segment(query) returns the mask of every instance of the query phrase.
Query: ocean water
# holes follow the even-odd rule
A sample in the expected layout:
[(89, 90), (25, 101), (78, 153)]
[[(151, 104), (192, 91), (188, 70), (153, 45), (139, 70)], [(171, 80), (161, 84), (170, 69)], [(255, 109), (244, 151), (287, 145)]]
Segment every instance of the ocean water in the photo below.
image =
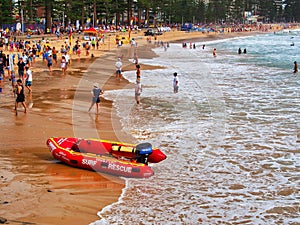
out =
[[(109, 92), (104, 95), (109, 99), (114, 99), (114, 104), (122, 118), (123, 132), (128, 132), (141, 142), (147, 141), (161, 148), (169, 157), (159, 164), (151, 165), (155, 171), (155, 175), (149, 179), (126, 179), (126, 186), (118, 201), (99, 212), (100, 219), (91, 224), (97, 225), (112, 224), (136, 225), (170, 224), (300, 224), (300, 75), (293, 74), (293, 61), (300, 61), (300, 34), (282, 33), (284, 34), (270, 34), (206, 42), (206, 48), (202, 49), (203, 42), (196, 42), (196, 49), (182, 48), (181, 43), (170, 45), (166, 52), (162, 47), (154, 50), (160, 56), (153, 59), (138, 59), (143, 64), (165, 66), (165, 69), (147, 71), (142, 69), (141, 73), (143, 90), (141, 97), (141, 106), (134, 103), (134, 92), (133, 88)], [(180, 85), (179, 92), (174, 95), (172, 85), (174, 71), (178, 73)], [(135, 82), (135, 71), (125, 73), (126, 79)], [(238, 47), (247, 48), (247, 54), (237, 55)], [(212, 48), (217, 48), (217, 58), (212, 57)]]

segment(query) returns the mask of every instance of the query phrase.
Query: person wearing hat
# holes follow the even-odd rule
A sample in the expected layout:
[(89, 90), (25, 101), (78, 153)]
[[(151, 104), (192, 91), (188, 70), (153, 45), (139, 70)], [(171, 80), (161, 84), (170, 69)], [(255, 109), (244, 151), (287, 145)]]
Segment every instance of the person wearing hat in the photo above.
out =
[(178, 93), (179, 85), (178, 77), (177, 76), (177, 72), (176, 72), (172, 75), (174, 75), (173, 84), (174, 93)]
[(100, 96), (101, 95), (105, 92), (100, 88), (99, 87), (98, 83), (95, 83), (93, 88), (91, 92), (93, 97), (92, 98), (92, 102), (90, 107), (88, 111), (90, 111), (95, 104), (96, 104), (97, 115), (99, 112)]

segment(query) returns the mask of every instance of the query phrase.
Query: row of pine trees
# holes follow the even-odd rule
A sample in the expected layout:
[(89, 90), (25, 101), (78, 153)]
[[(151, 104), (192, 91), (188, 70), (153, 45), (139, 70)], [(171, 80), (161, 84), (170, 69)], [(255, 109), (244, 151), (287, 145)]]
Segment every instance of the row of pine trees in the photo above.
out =
[(241, 23), (245, 22), (245, 12), (251, 12), (252, 15), (259, 15), (263, 22), (300, 22), (300, 0), (285, 0), (281, 1), (271, 0), (211, 0), (207, 1), (203, 0), (0, 0), (0, 24), (12, 24), (21, 21), (21, 10), (23, 13), (23, 21), (26, 23), (40, 23), (42, 18), (46, 18), (46, 26), (50, 28), (53, 21), (63, 21), (67, 24), (69, 22), (74, 23), (78, 19), (81, 24), (85, 24), (88, 19), (94, 24), (99, 23), (128, 24), (133, 21), (126, 19), (135, 17), (135, 24), (140, 25), (146, 22), (151, 23), (157, 23), (170, 24), (187, 22), (198, 23), (204, 23), (237, 22)]

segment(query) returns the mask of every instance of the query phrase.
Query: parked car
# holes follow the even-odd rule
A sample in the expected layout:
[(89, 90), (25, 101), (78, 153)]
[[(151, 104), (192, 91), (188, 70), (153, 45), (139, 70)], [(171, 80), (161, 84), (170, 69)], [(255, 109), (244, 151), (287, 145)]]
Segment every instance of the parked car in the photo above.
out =
[(192, 30), (193, 26), (193, 24), (191, 23), (186, 23), (181, 26), (181, 31), (188, 31)]
[(144, 32), (145, 36), (149, 36), (160, 35), (162, 34), (162, 32), (155, 29), (149, 28), (151, 29), (146, 29), (148, 30)]

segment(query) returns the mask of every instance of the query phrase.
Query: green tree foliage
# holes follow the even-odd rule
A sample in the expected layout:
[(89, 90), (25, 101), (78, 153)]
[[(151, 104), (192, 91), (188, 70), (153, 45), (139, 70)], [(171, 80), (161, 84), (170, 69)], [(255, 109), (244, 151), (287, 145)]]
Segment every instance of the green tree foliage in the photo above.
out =
[(39, 8), (45, 11), (44, 16), (46, 20), (46, 27), (51, 28), (53, 22), (61, 23), (63, 20), (67, 26), (70, 21), (73, 25), (78, 19), (83, 27), (89, 18), (91, 22), (96, 24), (97, 20), (106, 23), (113, 23), (116, 25), (129, 24), (133, 16), (137, 17), (137, 22), (140, 26), (142, 19), (155, 23), (180, 23), (184, 22), (205, 23), (215, 22), (219, 23), (224, 22), (245, 22), (245, 12), (249, 12), (253, 15), (259, 15), (266, 22), (280, 22), (284, 21), (289, 22), (300, 22), (300, 0), (284, 0), (283, 4), (278, 6), (278, 1), (272, 0), (211, 0), (207, 1), (201, 0), (17, 0), (0, 0), (0, 24), (15, 22), (16, 15), (20, 15), (21, 8), (24, 13), (24, 21), (27, 23), (32, 23), (40, 21), (37, 14)]
[(285, 0), (284, 2), (285, 6), (284, 11), (284, 17), (287, 22), (291, 22), (300, 21), (300, 1), (298, 0)]
[(14, 22), (15, 18), (13, 16), (14, 4), (12, 0), (1, 0), (0, 3), (0, 24), (10, 24)]
[(14, 13), (17, 15), (21, 16), (21, 9), (23, 12), (23, 16), (24, 22), (29, 24), (38, 22), (39, 20), (37, 13), (38, 9), (44, 2), (43, 0), (20, 0), (16, 1), (12, 1), (16, 3), (15, 4), (14, 11), (11, 12)]

